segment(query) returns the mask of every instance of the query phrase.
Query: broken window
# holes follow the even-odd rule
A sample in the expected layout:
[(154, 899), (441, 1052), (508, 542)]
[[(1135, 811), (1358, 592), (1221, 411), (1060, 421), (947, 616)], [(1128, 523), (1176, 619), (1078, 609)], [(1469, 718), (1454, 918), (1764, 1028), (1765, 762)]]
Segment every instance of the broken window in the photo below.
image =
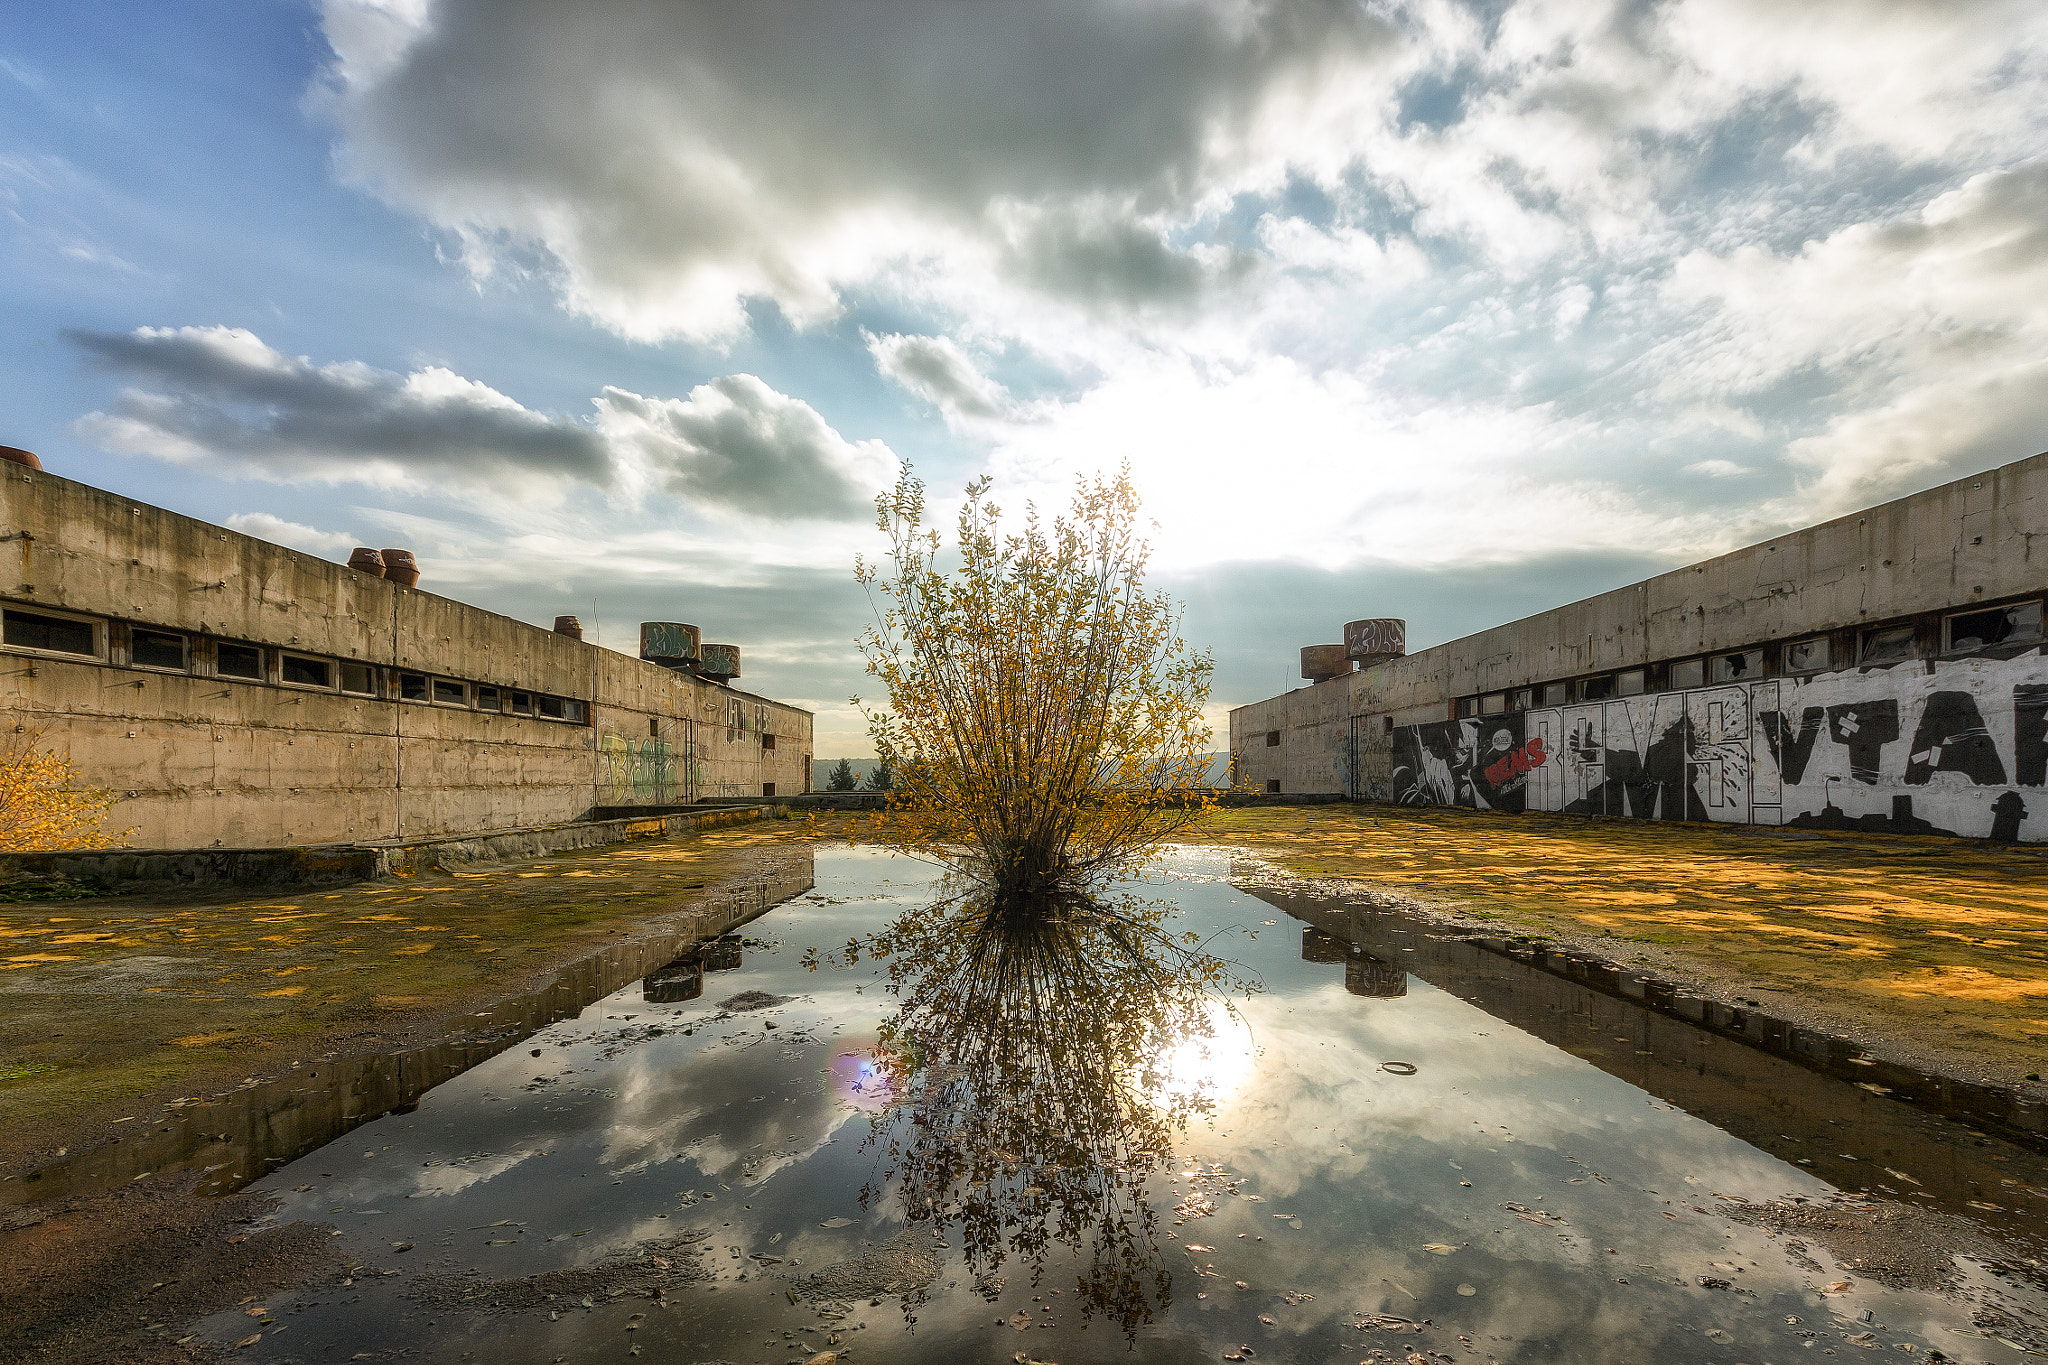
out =
[(401, 699), (422, 701), (428, 699), (428, 684), (425, 675), (410, 673), (400, 673), (400, 691)]
[(435, 677), (433, 681), (433, 698), (436, 702), (460, 705), (466, 704), (468, 700), (467, 686), (463, 682)]
[(1763, 676), (1763, 656), (1760, 648), (1719, 654), (1711, 658), (1711, 675), (1714, 682), (1719, 683), (1754, 680)]
[(187, 642), (185, 636), (175, 633), (141, 629), (131, 631), (131, 662), (138, 666), (183, 671), (187, 664)]
[(1478, 713), (1478, 698), (1461, 698), (1456, 703), (1456, 716), (1461, 719), (1475, 717)]
[(1281, 741), (1281, 733), (1278, 729), (1267, 732), (1265, 742), (1268, 747), (1277, 747)]
[(2042, 636), (2042, 604), (2036, 601), (1951, 616), (1946, 619), (1947, 650), (1951, 652), (1971, 652), (2007, 643), (2037, 642)]
[(262, 651), (256, 647), (231, 644), (223, 642), (216, 646), (215, 674), (219, 676), (259, 680), (264, 678)]
[(1868, 665), (1908, 660), (1915, 657), (1914, 627), (1909, 624), (1865, 631), (1859, 656), (1859, 662)]
[(491, 712), (499, 712), (502, 708), (500, 689), (495, 687), (479, 685), (477, 689), (477, 703), (478, 709)]
[(1515, 691), (1511, 694), (1510, 709), (1516, 711), (1531, 709), (1535, 704), (1535, 689), (1524, 688)]
[(1580, 684), (1580, 699), (1588, 701), (1605, 699), (1613, 695), (1614, 679), (1609, 675), (1583, 679)]
[(771, 751), (776, 748), (776, 736), (771, 733), (763, 733), (761, 737), (763, 750)]
[(1830, 666), (1831, 657), (1830, 644), (1827, 637), (1819, 637), (1789, 644), (1784, 649), (1785, 672), (1803, 672), (1824, 669)]
[(515, 691), (510, 694), (510, 709), (514, 714), (531, 715), (533, 711), (533, 699), (531, 694)]
[(1705, 685), (1705, 669), (1704, 660), (1692, 659), (1671, 663), (1669, 671), (1669, 688), (1676, 690), (1699, 688)]
[(331, 685), (331, 666), (327, 661), (286, 654), (281, 656), (280, 665), (281, 681), (289, 684), (325, 688)]

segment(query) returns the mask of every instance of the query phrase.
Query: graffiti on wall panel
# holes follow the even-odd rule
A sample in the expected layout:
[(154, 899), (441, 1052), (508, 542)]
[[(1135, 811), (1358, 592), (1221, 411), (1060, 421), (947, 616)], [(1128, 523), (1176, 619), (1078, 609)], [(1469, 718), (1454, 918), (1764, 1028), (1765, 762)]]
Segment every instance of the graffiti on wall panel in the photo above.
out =
[(667, 804), (678, 801), (677, 755), (674, 746), (655, 738), (630, 738), (608, 730), (600, 736), (598, 748), (600, 765), (599, 786), (606, 805)]
[(1800, 679), (1780, 678), (1397, 728), (1393, 735), (1388, 799), (1403, 803), (1902, 833), (1936, 833), (2033, 841), (2048, 839), (2048, 662), (2036, 650), (2013, 658), (1914, 662)]

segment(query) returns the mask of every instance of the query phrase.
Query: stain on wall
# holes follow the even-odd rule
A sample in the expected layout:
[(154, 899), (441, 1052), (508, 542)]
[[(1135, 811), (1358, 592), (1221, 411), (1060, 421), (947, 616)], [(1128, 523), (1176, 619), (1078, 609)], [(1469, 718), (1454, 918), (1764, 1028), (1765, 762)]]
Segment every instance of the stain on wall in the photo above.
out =
[[(1383, 784), (1363, 761), (1360, 796), (1402, 803), (1898, 833), (1933, 833), (2027, 841), (2048, 840), (2048, 662), (2038, 651), (2007, 659), (1921, 661), (1793, 679), (1780, 678), (1395, 728)], [(1375, 718), (1352, 730), (1357, 745)]]

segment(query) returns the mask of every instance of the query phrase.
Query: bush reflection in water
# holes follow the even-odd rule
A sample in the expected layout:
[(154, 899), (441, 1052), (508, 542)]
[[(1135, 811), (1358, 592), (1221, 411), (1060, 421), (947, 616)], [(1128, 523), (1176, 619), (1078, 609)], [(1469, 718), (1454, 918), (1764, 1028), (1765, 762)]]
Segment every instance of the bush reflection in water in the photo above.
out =
[(895, 1199), (904, 1218), (960, 1246), (977, 1290), (993, 1302), (1007, 1275), (1027, 1275), (1037, 1287), (1055, 1250), (1080, 1253), (1077, 1305), (1085, 1319), (1101, 1315), (1131, 1334), (1172, 1305), (1173, 1277), (1158, 1256), (1159, 1215), (1145, 1196), (1146, 1181), (1171, 1163), (1173, 1142), (1191, 1118), (1213, 1109), (1212, 1088), (1188, 1056), (1215, 1045), (1218, 1019), (1240, 1026), (1234, 1000), (1259, 988), (1255, 979), (1210, 951), (1209, 941), (1170, 929), (1171, 904), (1134, 897), (1000, 897), (970, 890), (904, 915), (881, 932), (805, 961), (812, 970), (867, 958), (884, 964), (898, 1007), (881, 1029), (868, 1090), (891, 1098), (865, 1142), (877, 1159), (861, 1200), (868, 1209)]

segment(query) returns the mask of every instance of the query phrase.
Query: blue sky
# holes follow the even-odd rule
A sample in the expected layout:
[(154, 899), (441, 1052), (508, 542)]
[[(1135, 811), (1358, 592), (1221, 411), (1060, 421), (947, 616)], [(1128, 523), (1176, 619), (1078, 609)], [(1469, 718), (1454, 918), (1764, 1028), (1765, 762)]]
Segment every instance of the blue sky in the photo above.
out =
[(864, 503), (908, 459), (943, 503), (984, 472), (1007, 505), (1059, 503), (1072, 477), (1130, 460), (1158, 527), (1157, 578), (1189, 603), (1189, 636), (1218, 653), (1217, 710), (1294, 685), (1295, 651), (1358, 615), (1405, 615), (1423, 645), (2048, 446), (2048, 9), (2034, 3), (1513, 3), (1146, 0), (1018, 6), (335, 0), (327, 4), (13, 6), (0, 19), (0, 442), (36, 449), (54, 471), (338, 558), (354, 543), (414, 546), (434, 588), (538, 623), (574, 610), (626, 644), (638, 619), (685, 619), (746, 650), (748, 686), (818, 709), (820, 754), (867, 752), (846, 695), (862, 688), (850, 641), (866, 617), (849, 565), (876, 544)]

